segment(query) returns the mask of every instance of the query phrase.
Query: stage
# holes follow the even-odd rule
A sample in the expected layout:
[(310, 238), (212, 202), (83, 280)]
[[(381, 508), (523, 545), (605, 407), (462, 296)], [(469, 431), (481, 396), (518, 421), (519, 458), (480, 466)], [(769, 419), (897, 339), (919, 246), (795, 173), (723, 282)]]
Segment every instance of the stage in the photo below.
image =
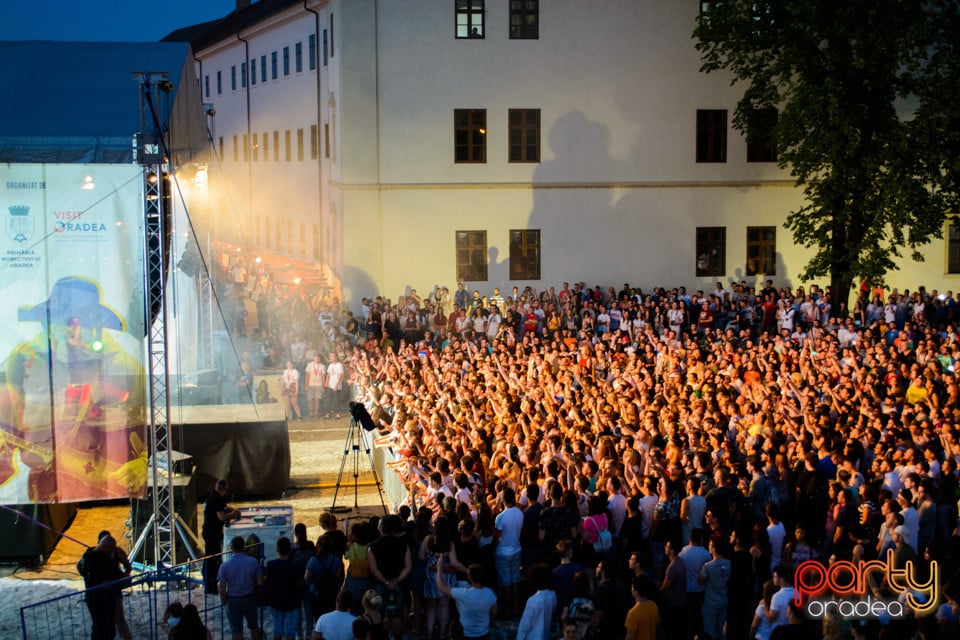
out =
[(170, 449), (192, 455), (198, 482), (198, 498), (202, 499), (218, 478), (228, 479), (231, 493), (249, 496), (280, 496), (288, 489), (291, 461), (288, 431), (283, 406), (278, 404), (248, 404), (185, 406), (172, 408), (169, 414), (171, 428)]

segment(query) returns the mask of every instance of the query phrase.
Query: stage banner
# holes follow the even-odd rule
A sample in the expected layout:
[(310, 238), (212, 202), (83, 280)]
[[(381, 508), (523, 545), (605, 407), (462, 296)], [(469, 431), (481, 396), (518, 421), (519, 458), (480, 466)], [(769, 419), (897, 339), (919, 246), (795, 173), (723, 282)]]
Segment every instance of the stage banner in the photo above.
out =
[(0, 345), (0, 427), (0, 504), (65, 502), (145, 496), (148, 457), (145, 401), (143, 259), (142, 239), (143, 191), (141, 168), (134, 165), (86, 165), (0, 164)]

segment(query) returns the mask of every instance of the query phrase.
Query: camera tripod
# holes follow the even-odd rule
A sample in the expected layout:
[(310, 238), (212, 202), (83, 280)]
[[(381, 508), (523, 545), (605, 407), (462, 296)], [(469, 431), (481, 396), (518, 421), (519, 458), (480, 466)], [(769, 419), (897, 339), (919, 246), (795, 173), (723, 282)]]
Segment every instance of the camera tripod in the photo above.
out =
[[(389, 513), (383, 497), (383, 487), (375, 465), (371, 447), (368, 443), (363, 430), (356, 418), (352, 418), (349, 425), (332, 503), (328, 511), (335, 513), (343, 513), (359, 509), (358, 500), (358, 494), (361, 448), (365, 452), (383, 510), (385, 516)], [(343, 484), (344, 474), (349, 458), (352, 462), (353, 489), (354, 503), (353, 507), (337, 506), (337, 499)]]

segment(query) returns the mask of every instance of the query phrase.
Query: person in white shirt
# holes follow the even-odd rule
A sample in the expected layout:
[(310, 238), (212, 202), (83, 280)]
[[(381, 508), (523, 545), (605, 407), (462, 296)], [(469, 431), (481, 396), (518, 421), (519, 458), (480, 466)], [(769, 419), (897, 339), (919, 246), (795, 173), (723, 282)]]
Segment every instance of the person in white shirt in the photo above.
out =
[(611, 533), (615, 537), (619, 536), (621, 526), (626, 517), (626, 500), (621, 491), (621, 484), (620, 479), (615, 476), (609, 479), (607, 483), (607, 491), (609, 495), (608, 503), (612, 516), (612, 522), (610, 528)]
[(343, 364), (339, 362), (336, 352), (331, 352), (329, 358), (329, 363), (327, 367), (326, 380), (326, 386), (329, 396), (327, 404), (327, 418), (331, 415), (330, 406), (337, 412), (335, 417), (340, 418), (339, 412), (342, 402), (341, 393), (343, 386), (344, 376), (345, 372)]
[(517, 630), (516, 640), (547, 640), (551, 638), (550, 627), (557, 604), (556, 594), (550, 589), (553, 576), (550, 566), (542, 562), (532, 565), (530, 572), (530, 577), (535, 593), (528, 598)]
[(770, 568), (772, 572), (781, 562), (782, 553), (786, 534), (784, 525), (780, 522), (778, 505), (773, 504), (766, 505), (766, 515), (769, 523), (766, 529), (771, 548)]
[(773, 573), (773, 583), (780, 588), (771, 599), (770, 606), (766, 614), (767, 619), (771, 624), (771, 632), (779, 626), (788, 624), (787, 611), (790, 602), (794, 597), (793, 576), (789, 569), (781, 565), (776, 567)]
[(710, 552), (702, 546), (704, 530), (696, 528), (691, 531), (689, 542), (679, 553), (678, 557), (683, 560), (686, 571), (687, 611), (688, 624), (694, 633), (700, 633), (703, 624), (702, 609), (704, 600), (705, 586), (699, 583), (700, 572), (704, 565), (712, 559)]
[(313, 355), (312, 361), (306, 366), (306, 380), (309, 417), (314, 418), (319, 416), (321, 409), (326, 370), (325, 366), (321, 361), (319, 353)]
[(500, 590), (500, 601), (503, 606), (503, 612), (506, 617), (512, 618), (518, 610), (518, 587), (520, 580), (521, 536), (523, 524), (523, 512), (516, 506), (516, 494), (513, 488), (505, 486), (500, 497), (504, 507), (495, 520), (495, 526), (498, 533), (498, 541), (494, 556)]
[(352, 627), (355, 616), (349, 612), (353, 601), (352, 592), (344, 590), (337, 595), (336, 607), (334, 611), (321, 615), (318, 620), (311, 636), (312, 640), (354, 640)]
[(285, 412), (288, 419), (293, 419), (302, 420), (299, 404), (299, 371), (295, 368), (292, 361), (287, 361), (286, 368), (281, 376), (282, 392), (284, 399)]

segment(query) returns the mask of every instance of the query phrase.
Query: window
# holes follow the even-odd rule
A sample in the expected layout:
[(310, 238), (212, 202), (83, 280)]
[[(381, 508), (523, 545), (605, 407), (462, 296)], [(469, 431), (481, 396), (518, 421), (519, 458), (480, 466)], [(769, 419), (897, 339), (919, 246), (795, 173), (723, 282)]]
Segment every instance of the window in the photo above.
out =
[(487, 244), (486, 231), (456, 231), (457, 279), (463, 281), (487, 281)]
[(260, 219), (259, 215), (254, 217), (255, 241), (255, 246), (260, 246), (261, 240), (261, 232)]
[(274, 50), (271, 54), (271, 79), (276, 80), (278, 77), (278, 52)]
[(218, 154), (221, 161), (224, 159), (224, 139), (221, 135), (218, 140), (219, 144), (219, 149)]
[(303, 60), (302, 43), (298, 41), (295, 45), (295, 69), (296, 73), (301, 73), (303, 70)]
[(283, 76), (290, 76), (290, 52), (289, 47), (283, 47)]
[(773, 162), (777, 161), (777, 155), (774, 131), (777, 120), (777, 112), (775, 108), (757, 110), (752, 113), (748, 123), (747, 136), (747, 162)]
[(269, 136), (267, 132), (264, 132), (262, 136), (263, 154), (263, 161), (265, 162), (269, 161)]
[(335, 56), (335, 50), (334, 27), (334, 15), (332, 12), (329, 17), (329, 32), (330, 56), (331, 58)]
[(697, 227), (696, 232), (696, 277), (713, 277), (725, 275), (725, 227)]
[(209, 75), (205, 75), (204, 78), (204, 83), (205, 91), (204, 89), (205, 97), (209, 98), (210, 94), (210, 80)]
[(254, 132), (252, 139), (253, 144), (252, 148), (253, 150), (253, 161), (259, 161), (259, 143), (258, 145), (259, 138), (258, 134)]
[(317, 52), (316, 50), (317, 46), (317, 40), (315, 34), (310, 34), (308, 38), (308, 44), (309, 70), (316, 70)]
[(455, 0), (456, 4), (456, 38), (461, 39), (480, 39), (484, 38), (484, 19), (485, 13), (484, 0)]
[(243, 161), (246, 162), (249, 160), (249, 139), (247, 134), (243, 134), (242, 140), (243, 144)]
[(323, 48), (323, 66), (328, 66), (328, 32), (325, 28), (323, 31), (323, 40), (322, 44)]
[(279, 131), (275, 130), (273, 133), (273, 145), (274, 161), (279, 163), (280, 148), (280, 144)]
[(325, 123), (324, 126), (324, 158), (330, 158), (330, 145), (329, 124)]
[(486, 163), (486, 149), (485, 139), (486, 130), (485, 123), (486, 109), (455, 109), (455, 163)]
[(238, 136), (234, 134), (233, 139), (233, 158), (234, 162), (239, 161), (239, 151)]
[(241, 87), (246, 89), (247, 85), (247, 62), (242, 62), (241, 65)]
[(960, 273), (960, 219), (953, 217), (948, 224), (948, 231), (947, 235), (948, 239), (948, 256), (947, 273), (954, 274)]
[(726, 162), (726, 156), (727, 110), (697, 110), (696, 151), (696, 162), (701, 163), (721, 163)]
[(304, 161), (304, 130), (300, 127), (297, 131), (297, 161)]
[(301, 222), (299, 226), (299, 255), (302, 257), (306, 255), (306, 224)]
[(293, 223), (290, 219), (287, 222), (287, 239), (286, 250), (288, 255), (293, 254)]
[(508, 113), (509, 133), (509, 162), (539, 162), (540, 120), (540, 109), (510, 109)]
[(313, 237), (313, 258), (319, 261), (320, 255), (320, 244), (319, 225), (317, 224), (312, 225)]
[(292, 158), (291, 130), (285, 130), (285, 140), (284, 138), (285, 146), (285, 161), (289, 162)]
[(311, 125), (310, 139), (311, 151), (311, 159), (318, 159), (319, 150), (318, 141), (318, 129), (317, 125)]
[(262, 55), (260, 60), (261, 62), (261, 81), (266, 82), (268, 78), (267, 73), (267, 55)]
[(746, 271), (747, 275), (776, 275), (776, 227), (747, 227), (747, 258)]
[(539, 17), (538, 0), (510, 0), (510, 39), (538, 39)]
[(540, 230), (528, 230), (510, 230), (509, 262), (510, 280), (540, 280)]
[(237, 69), (234, 64), (231, 68), (231, 90), (236, 92), (237, 88)]
[(220, 95), (222, 94), (222, 72), (218, 70), (217, 73), (217, 94)]
[(265, 239), (264, 245), (267, 249), (270, 247), (271, 239), (270, 227), (269, 218), (264, 218), (264, 231)]
[(257, 70), (256, 59), (251, 59), (250, 64), (250, 79), (251, 85), (257, 85)]
[(282, 251), (282, 243), (283, 221), (278, 218), (276, 224), (276, 242), (275, 246), (278, 251)]

